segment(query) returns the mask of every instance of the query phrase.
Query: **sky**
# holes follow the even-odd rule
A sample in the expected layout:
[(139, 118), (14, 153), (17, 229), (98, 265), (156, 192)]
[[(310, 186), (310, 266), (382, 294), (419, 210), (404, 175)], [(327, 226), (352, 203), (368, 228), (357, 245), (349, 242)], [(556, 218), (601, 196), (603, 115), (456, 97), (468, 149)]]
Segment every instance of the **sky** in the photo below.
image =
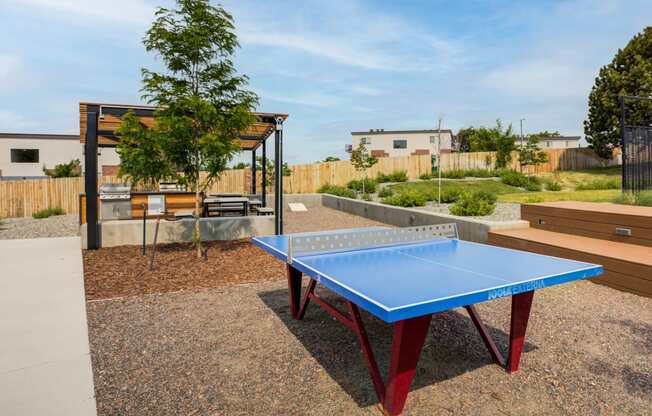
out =
[[(523, 0), (409, 1), (315, 0), (275, 1), (223, 0), (223, 7), (233, 14), (241, 47), (236, 56), (237, 71), (250, 76), (249, 88), (261, 96), (258, 111), (290, 113), (284, 129), (284, 157), (291, 163), (309, 163), (331, 156), (345, 157), (344, 145), (351, 142), (350, 132), (379, 128), (387, 130), (436, 128), (439, 117), (444, 128), (494, 125), (496, 118), (519, 129), (519, 120), (524, 118), (525, 133), (547, 130), (582, 136), (588, 96), (600, 67), (609, 63), (617, 51), (650, 22), (652, 0)], [(116, 0), (100, 2), (76, 0), (0, 0), (0, 132), (78, 134), (78, 102), (83, 101), (141, 104), (141, 68), (160, 69), (160, 60), (145, 51), (141, 41), (157, 6), (171, 6), (168, 0)]]

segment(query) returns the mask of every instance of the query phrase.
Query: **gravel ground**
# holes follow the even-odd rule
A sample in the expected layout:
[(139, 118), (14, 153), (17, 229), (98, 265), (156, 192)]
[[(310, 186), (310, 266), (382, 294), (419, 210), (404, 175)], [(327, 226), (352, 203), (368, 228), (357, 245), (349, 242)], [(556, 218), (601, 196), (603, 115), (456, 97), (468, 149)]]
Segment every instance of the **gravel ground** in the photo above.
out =
[(0, 239), (17, 239), (40, 238), (58, 237), (75, 236), (79, 235), (78, 215), (62, 215), (60, 216), (54, 216), (44, 219), (22, 218), (14, 218), (2, 219), (0, 222)]
[[(492, 221), (503, 221), (520, 220), (521, 218), (520, 204), (508, 203), (496, 203), (496, 207), (493, 213), (487, 216), (463, 217), (461, 218), (471, 218)], [(419, 209), (437, 213), (450, 214), (449, 207), (453, 204), (442, 204), (439, 206), (433, 202), (429, 202), (423, 207), (415, 207)]]
[[(357, 344), (356, 336), (313, 304), (301, 323), (291, 320), (283, 281), (240, 285), (194, 292), (189, 291), (87, 303), (97, 403), (99, 415), (318, 415), (333, 414), (352, 415), (379, 414), (373, 388)], [(411, 415), (511, 415), (595, 415), (610, 414), (649, 415), (652, 399), (652, 300), (587, 282), (578, 282), (536, 292), (528, 333), (528, 337), (519, 372), (509, 375), (492, 363), (471, 322), (461, 309), (434, 316), (405, 412)], [(500, 299), (477, 307), (501, 349), (506, 350), (510, 299)], [(389, 327), (365, 314), (363, 318), (378, 360), (385, 373), (389, 358)]]

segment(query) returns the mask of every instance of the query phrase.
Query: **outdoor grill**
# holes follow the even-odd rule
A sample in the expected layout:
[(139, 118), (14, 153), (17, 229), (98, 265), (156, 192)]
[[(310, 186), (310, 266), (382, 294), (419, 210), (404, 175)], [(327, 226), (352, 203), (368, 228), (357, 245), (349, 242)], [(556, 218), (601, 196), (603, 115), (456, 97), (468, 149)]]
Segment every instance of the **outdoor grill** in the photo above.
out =
[(129, 185), (123, 184), (102, 184), (99, 188), (99, 196), (101, 208), (100, 213), (100, 220), (131, 219), (131, 189)]

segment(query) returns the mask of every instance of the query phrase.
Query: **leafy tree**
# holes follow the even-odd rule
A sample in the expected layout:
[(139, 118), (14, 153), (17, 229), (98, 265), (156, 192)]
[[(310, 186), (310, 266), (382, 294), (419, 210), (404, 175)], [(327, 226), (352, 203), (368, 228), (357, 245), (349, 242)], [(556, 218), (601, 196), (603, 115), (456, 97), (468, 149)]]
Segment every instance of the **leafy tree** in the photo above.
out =
[(470, 147), (469, 138), (474, 132), (474, 127), (469, 127), (467, 128), (461, 128), (455, 136), (454, 139), (454, 147), (460, 152), (470, 152)]
[[(518, 151), (519, 163), (521, 170), (525, 167), (530, 165), (535, 166), (548, 162), (548, 155), (545, 151), (541, 150), (538, 144), (541, 137), (546, 137), (539, 135), (529, 135), (527, 141), (523, 146), (519, 146)], [(546, 136), (549, 137), (556, 137), (554, 136)]]
[[(613, 150), (621, 145), (620, 117), (621, 113), (618, 97), (623, 95), (645, 97), (652, 97), (652, 27), (646, 27), (642, 32), (634, 36), (624, 48), (618, 51), (610, 64), (603, 66), (600, 70), (588, 99), (588, 116), (584, 123), (584, 132), (591, 148), (601, 157), (605, 159), (611, 158)], [(632, 102), (628, 107), (627, 120), (633, 124), (645, 123), (646, 125), (652, 122), (652, 100)]]
[(81, 176), (81, 163), (79, 159), (74, 159), (67, 163), (56, 164), (54, 168), (48, 169), (43, 165), (43, 171), (48, 177), (55, 178), (73, 177), (77, 177)]
[(351, 162), (356, 170), (363, 172), (364, 179), (362, 183), (362, 194), (365, 195), (364, 182), (366, 181), (367, 177), (366, 171), (378, 162), (378, 159), (374, 157), (367, 153), (366, 146), (362, 143), (360, 143), (357, 148), (353, 149), (351, 152)]
[(513, 132), (511, 123), (505, 130), (502, 125), (500, 119), (497, 119), (495, 127), (485, 127), (473, 128), (468, 135), (469, 148), (471, 152), (477, 152), (496, 151), (496, 168), (504, 168), (511, 160), (511, 153), (515, 148), (515, 143), (516, 137)]
[(325, 162), (332, 162), (339, 161), (342, 160), (338, 157), (332, 156), (328, 156), (322, 161)]
[(250, 164), (245, 162), (240, 162), (236, 164), (235, 164), (232, 169), (236, 170), (245, 169), (250, 167)]
[(145, 129), (133, 114), (126, 115), (118, 133), (122, 137), (117, 149), (122, 161), (119, 175), (127, 177), (133, 182), (156, 182), (162, 179), (170, 179), (184, 185), (195, 193), (195, 219), (194, 238), (199, 258), (202, 254), (200, 228), (201, 196), (219, 176), (239, 149), (235, 141), (254, 120), (252, 113), (258, 99), (255, 94), (245, 89), (249, 78), (237, 74), (232, 60), (238, 44), (232, 16), (220, 6), (212, 6), (208, 0), (176, 0), (176, 9), (158, 8), (155, 20), (143, 40), (147, 52), (155, 51), (166, 67), (165, 73), (143, 69), (143, 98), (157, 107), (153, 129)]
[[(275, 183), (275, 161), (266, 158), (266, 185), (270, 186)], [(291, 176), (293, 172), (292, 168), (290, 168), (287, 162), (284, 162), (282, 166), (282, 176), (287, 177)], [(256, 158), (257, 161), (256, 166), (257, 171), (262, 172), (262, 156)]]

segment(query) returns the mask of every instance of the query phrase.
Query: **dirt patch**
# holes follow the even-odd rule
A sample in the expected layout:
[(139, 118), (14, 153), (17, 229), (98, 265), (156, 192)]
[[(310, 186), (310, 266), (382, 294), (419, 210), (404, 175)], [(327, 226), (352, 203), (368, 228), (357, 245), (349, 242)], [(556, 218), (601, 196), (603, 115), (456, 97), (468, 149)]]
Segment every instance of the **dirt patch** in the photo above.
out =
[[(251, 244), (250, 239), (227, 242), (215, 242), (205, 243), (204, 247), (208, 249), (206, 259), (197, 259), (196, 252), (190, 244), (167, 244), (158, 246), (153, 271), (149, 271), (149, 261), (151, 253), (151, 246), (147, 246), (147, 256), (142, 256), (140, 246), (125, 246), (106, 248), (93, 251), (83, 251), (86, 298), (92, 300), (189, 290), (215, 288), (227, 285), (283, 279), (285, 275), (284, 265), (269, 254)], [(287, 212), (285, 218), (285, 232), (295, 232), (326, 230), (385, 225), (368, 219), (323, 207), (315, 207), (306, 212)]]

